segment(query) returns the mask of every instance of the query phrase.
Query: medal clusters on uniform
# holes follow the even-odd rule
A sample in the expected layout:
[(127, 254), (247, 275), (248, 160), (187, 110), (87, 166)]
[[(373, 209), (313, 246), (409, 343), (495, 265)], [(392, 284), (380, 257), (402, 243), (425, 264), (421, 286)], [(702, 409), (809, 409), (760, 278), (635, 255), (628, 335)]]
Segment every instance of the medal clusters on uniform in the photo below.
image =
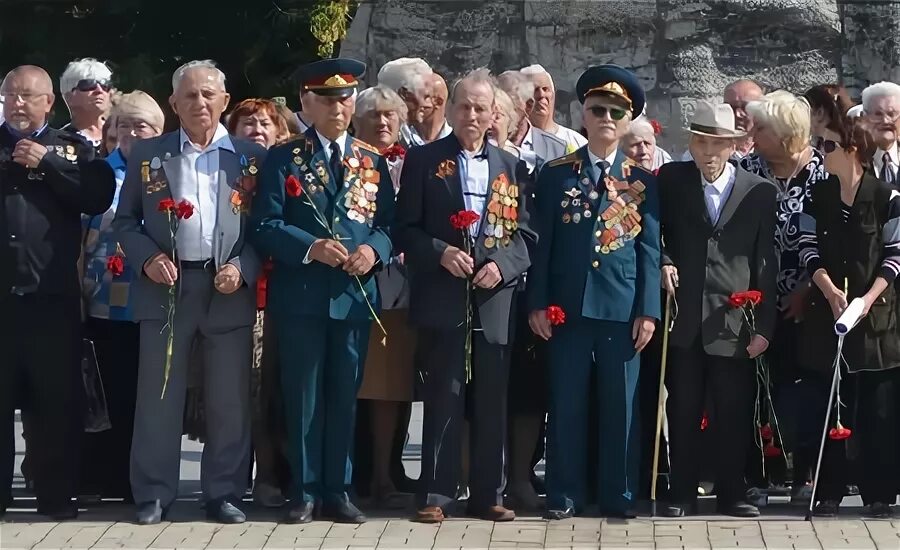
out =
[(645, 198), (645, 186), (639, 179), (630, 184), (627, 180), (619, 180), (610, 176), (606, 176), (604, 181), (611, 204), (601, 215), (604, 227), (599, 238), (600, 252), (606, 254), (622, 247), (624, 243), (635, 238), (641, 231), (640, 223), (641, 219), (638, 208)]
[[(324, 185), (320, 186), (316, 184), (316, 178), (317, 174), (322, 184), (327, 184), (329, 178), (323, 163), (316, 164), (316, 173), (311, 172), (308, 165), (301, 155), (303, 151), (300, 147), (296, 147), (292, 150), (293, 156), (293, 162), (300, 170), (304, 177), (304, 181), (306, 184), (305, 191), (310, 194), (313, 195), (324, 189)], [(307, 152), (311, 152), (313, 147), (312, 143), (308, 141), (304, 141), (305, 148)]]
[(487, 207), (487, 218), (483, 230), (485, 237), (484, 244), (486, 248), (492, 248), (509, 245), (512, 234), (518, 227), (518, 213), (517, 209), (519, 192), (518, 186), (509, 182), (506, 174), (500, 174), (491, 184), (491, 197)]
[[(141, 180), (146, 186), (146, 193), (150, 194), (164, 189), (167, 185), (164, 179), (159, 178), (159, 171), (162, 167), (162, 160), (158, 157), (154, 157), (149, 161), (145, 160), (141, 162)], [(171, 153), (166, 153), (165, 160), (171, 159)]]
[(248, 158), (242, 155), (240, 160), (241, 168), (241, 175), (236, 183), (236, 188), (233, 189), (230, 197), (230, 202), (234, 214), (248, 213), (250, 208), (251, 199), (256, 187), (256, 175), (258, 171), (255, 157)]
[(68, 161), (73, 163), (77, 161), (77, 157), (74, 145), (68, 145), (64, 146), (60, 145), (56, 145), (54, 146), (48, 146), (48, 148), (53, 149), (58, 156), (64, 158)]
[(380, 175), (374, 164), (372, 158), (361, 154), (357, 145), (351, 146), (353, 156), (344, 158), (344, 164), (346, 168), (345, 180), (344, 184), (347, 189), (344, 200), (348, 218), (359, 223), (371, 223), (374, 218), (376, 207), (376, 197), (380, 180)]

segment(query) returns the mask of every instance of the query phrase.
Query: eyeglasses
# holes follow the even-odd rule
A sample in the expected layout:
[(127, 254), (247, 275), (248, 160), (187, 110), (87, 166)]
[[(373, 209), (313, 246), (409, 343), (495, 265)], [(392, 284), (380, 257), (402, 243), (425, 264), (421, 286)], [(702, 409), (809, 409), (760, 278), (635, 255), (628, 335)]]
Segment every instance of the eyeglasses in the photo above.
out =
[(83, 79), (78, 81), (72, 91), (77, 90), (83, 92), (89, 92), (93, 90), (98, 86), (105, 92), (109, 92), (112, 87), (108, 80), (90, 79)]
[(42, 97), (51, 95), (47, 93), (20, 93), (4, 91), (0, 91), (0, 103), (13, 102), (30, 103), (34, 103)]
[(815, 148), (825, 154), (829, 154), (834, 152), (837, 149), (842, 147), (838, 142), (831, 140), (827, 140), (823, 138), (818, 138), (814, 145)]
[(624, 109), (613, 107), (607, 107), (599, 105), (595, 105), (588, 108), (592, 115), (598, 118), (604, 118), (608, 112), (612, 120), (619, 121), (625, 117), (626, 113)]

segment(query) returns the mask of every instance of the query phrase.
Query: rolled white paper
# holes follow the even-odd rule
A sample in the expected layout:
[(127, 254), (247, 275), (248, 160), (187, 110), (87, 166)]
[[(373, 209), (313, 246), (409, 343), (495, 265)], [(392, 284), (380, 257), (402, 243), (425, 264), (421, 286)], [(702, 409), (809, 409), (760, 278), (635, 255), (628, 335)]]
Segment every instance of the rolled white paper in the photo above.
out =
[(854, 328), (859, 321), (865, 306), (863, 298), (854, 298), (835, 323), (834, 330), (837, 335), (845, 335)]

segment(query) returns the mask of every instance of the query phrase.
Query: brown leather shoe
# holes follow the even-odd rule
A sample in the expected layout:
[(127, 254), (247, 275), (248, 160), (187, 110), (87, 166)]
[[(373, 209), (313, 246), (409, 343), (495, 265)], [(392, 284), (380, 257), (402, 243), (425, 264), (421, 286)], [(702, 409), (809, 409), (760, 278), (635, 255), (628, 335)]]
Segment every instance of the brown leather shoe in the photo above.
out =
[(416, 516), (413, 521), (421, 523), (441, 523), (445, 518), (445, 517), (441, 508), (436, 506), (426, 506), (426, 507), (417, 511)]
[(514, 511), (506, 508), (501, 505), (495, 505), (483, 510), (469, 510), (469, 515), (483, 520), (495, 522), (505, 522), (514, 520), (516, 516)]

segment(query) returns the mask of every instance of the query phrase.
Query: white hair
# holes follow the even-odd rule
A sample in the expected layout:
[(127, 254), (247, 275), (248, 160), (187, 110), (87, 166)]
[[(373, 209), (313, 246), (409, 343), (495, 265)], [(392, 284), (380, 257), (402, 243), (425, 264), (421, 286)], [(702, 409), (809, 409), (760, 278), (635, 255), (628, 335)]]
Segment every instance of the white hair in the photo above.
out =
[(456, 91), (464, 81), (477, 84), (482, 84), (487, 85), (495, 99), (492, 102), (492, 106), (497, 97), (495, 93), (496, 87), (493, 78), (488, 68), (482, 67), (471, 71), (461, 78), (456, 81), (450, 91), (449, 98), (450, 104), (454, 103)]
[(519, 71), (509, 70), (499, 75), (497, 79), (498, 83), (498, 87), (507, 93), (513, 101), (517, 101), (522, 103), (526, 103), (534, 98), (534, 86), (530, 78)]
[(648, 118), (644, 115), (640, 115), (630, 123), (629, 128), (626, 135), (632, 135), (642, 133), (647, 133), (655, 139), (655, 129)]
[(555, 91), (555, 85), (553, 81), (552, 77), (548, 71), (544, 67), (539, 64), (534, 64), (523, 68), (519, 71), (524, 75), (526, 75), (533, 83), (534, 79), (534, 76), (541, 75), (546, 75), (550, 82), (551, 86)]
[(863, 114), (863, 107), (860, 103), (859, 105), (855, 105), (849, 109), (846, 114), (847, 118), (853, 119), (859, 117)]
[(508, 122), (507, 133), (512, 133), (510, 132), (519, 125), (519, 115), (515, 108), (514, 102), (507, 92), (499, 88), (494, 90), (495, 96), (495, 108), (500, 110), (507, 116)]
[(873, 103), (878, 99), (885, 97), (894, 97), (900, 100), (900, 85), (892, 82), (882, 81), (867, 87), (863, 90), (861, 98), (864, 113), (872, 113), (873, 109)]
[(402, 88), (412, 93), (419, 91), (428, 83), (424, 78), (433, 74), (431, 67), (421, 58), (408, 58), (404, 57), (387, 62), (380, 69), (377, 76), (378, 84), (385, 86), (397, 92)]
[(177, 89), (186, 72), (193, 69), (203, 69), (211, 71), (215, 74), (215, 79), (224, 91), (226, 79), (225, 74), (219, 69), (214, 61), (208, 60), (194, 60), (186, 63), (181, 66), (173, 73), (172, 80), (172, 86), (173, 92)]
[(71, 92), (76, 86), (80, 80), (104, 80), (109, 81), (112, 76), (112, 72), (106, 64), (93, 58), (85, 58), (72, 61), (67, 65), (60, 78), (60, 91), (63, 93)]
[(783, 90), (779, 90), (765, 95), (761, 99), (748, 102), (746, 110), (755, 124), (770, 127), (773, 132), (781, 141), (786, 153), (799, 153), (807, 147), (810, 141), (811, 111), (808, 101), (803, 97), (795, 95)]
[(406, 122), (408, 110), (406, 103), (400, 97), (396, 92), (386, 86), (379, 85), (364, 90), (360, 92), (356, 99), (356, 106), (354, 118), (361, 118), (371, 111), (375, 110), (390, 111), (396, 111), (402, 123)]

